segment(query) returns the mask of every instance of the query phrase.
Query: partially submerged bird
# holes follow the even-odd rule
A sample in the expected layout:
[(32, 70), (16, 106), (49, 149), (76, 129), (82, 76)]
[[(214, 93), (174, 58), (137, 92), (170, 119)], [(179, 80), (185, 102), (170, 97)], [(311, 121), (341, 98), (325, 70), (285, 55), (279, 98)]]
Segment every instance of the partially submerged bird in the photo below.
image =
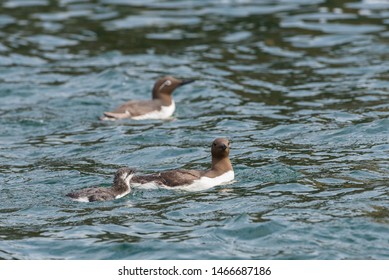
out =
[(104, 116), (101, 117), (101, 120), (115, 120), (129, 118), (134, 120), (155, 119), (166, 119), (172, 116), (175, 110), (175, 103), (172, 97), (172, 93), (176, 88), (194, 81), (195, 80), (182, 80), (169, 76), (159, 79), (154, 86), (152, 92), (152, 100), (131, 100), (123, 104), (111, 112), (104, 112)]
[(131, 183), (132, 186), (151, 187), (155, 186), (191, 190), (200, 190), (207, 189), (212, 187), (230, 182), (234, 179), (234, 173), (232, 165), (229, 158), (230, 146), (228, 139), (222, 138), (218, 138), (213, 141), (211, 149), (212, 161), (211, 168), (207, 170), (187, 170), (181, 169), (162, 172), (157, 174), (143, 175), (136, 175), (132, 178)]
[(131, 188), (130, 187), (130, 181), (134, 174), (134, 170), (127, 168), (120, 168), (115, 174), (112, 187), (108, 188), (100, 187), (93, 187), (80, 190), (80, 191), (68, 193), (67, 195), (71, 198), (76, 201), (84, 202), (103, 201), (112, 200), (117, 199), (123, 197), (129, 193)]

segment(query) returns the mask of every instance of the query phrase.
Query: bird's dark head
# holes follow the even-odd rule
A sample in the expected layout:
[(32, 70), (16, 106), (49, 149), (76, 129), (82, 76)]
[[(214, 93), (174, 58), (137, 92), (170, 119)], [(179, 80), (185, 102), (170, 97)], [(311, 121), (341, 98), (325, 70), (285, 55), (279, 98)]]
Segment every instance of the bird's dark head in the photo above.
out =
[(120, 183), (124, 183), (129, 186), (129, 183), (135, 172), (135, 170), (130, 168), (124, 167), (122, 167), (116, 171), (114, 179), (114, 186)]
[(167, 77), (160, 78), (155, 84), (152, 92), (153, 94), (153, 99), (160, 98), (162, 94), (163, 95), (171, 95), (176, 88), (193, 82), (196, 80), (183, 80), (175, 78), (171, 76), (165, 76)]
[(224, 138), (216, 138), (213, 142), (212, 144), (211, 151), (213, 157), (218, 158), (222, 158), (227, 157), (229, 156), (230, 148), (230, 143), (228, 139)]

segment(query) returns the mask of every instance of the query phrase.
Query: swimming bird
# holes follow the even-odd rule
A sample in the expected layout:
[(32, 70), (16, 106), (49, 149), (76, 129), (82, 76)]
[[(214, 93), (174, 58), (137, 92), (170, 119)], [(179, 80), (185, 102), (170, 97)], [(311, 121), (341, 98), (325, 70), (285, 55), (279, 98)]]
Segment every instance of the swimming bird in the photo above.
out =
[(212, 187), (230, 182), (234, 179), (234, 171), (229, 158), (230, 146), (229, 140), (224, 138), (217, 138), (212, 142), (211, 153), (212, 157), (211, 168), (207, 170), (188, 170), (182, 169), (166, 171), (157, 174), (143, 175), (134, 175), (131, 181), (132, 186), (148, 187), (157, 186), (172, 188), (177, 188), (189, 190), (200, 190), (207, 189)]
[(99, 119), (104, 120), (115, 120), (129, 118), (134, 120), (155, 119), (167, 119), (175, 112), (175, 103), (172, 97), (172, 93), (176, 88), (193, 82), (195, 80), (182, 80), (169, 76), (160, 79), (155, 83), (152, 92), (152, 100), (131, 100), (123, 104), (111, 112), (104, 112), (104, 116)]
[(103, 201), (113, 200), (120, 198), (126, 195), (130, 192), (130, 181), (134, 174), (134, 170), (127, 168), (121, 168), (117, 170), (117, 171), (114, 177), (113, 183), (112, 187), (108, 188), (100, 187), (93, 187), (80, 190), (80, 191), (68, 193), (67, 195), (71, 198), (76, 201), (84, 202)]

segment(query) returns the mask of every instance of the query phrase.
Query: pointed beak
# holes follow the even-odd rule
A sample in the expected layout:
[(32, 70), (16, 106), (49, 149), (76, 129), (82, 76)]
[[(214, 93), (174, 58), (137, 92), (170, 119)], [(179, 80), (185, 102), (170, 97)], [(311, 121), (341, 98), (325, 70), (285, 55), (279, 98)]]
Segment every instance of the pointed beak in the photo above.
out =
[(191, 83), (195, 81), (194, 79), (190, 79), (186, 80), (182, 80), (179, 85), (181, 86), (184, 85)]

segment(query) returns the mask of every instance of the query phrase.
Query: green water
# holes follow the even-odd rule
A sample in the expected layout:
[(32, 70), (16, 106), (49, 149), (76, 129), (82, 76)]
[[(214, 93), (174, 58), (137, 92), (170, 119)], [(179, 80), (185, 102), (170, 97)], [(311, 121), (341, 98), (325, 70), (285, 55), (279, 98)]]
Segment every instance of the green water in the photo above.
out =
[[(5, 0), (0, 2), (0, 259), (389, 259), (389, 208), (388, 204), (389, 152), (389, 2), (382, 0), (345, 1), (204, 1), (48, 0)], [(210, 163), (210, 142), (221, 135), (232, 141), (231, 160), (234, 166), (236, 182), (199, 192), (181, 192), (163, 189), (136, 189), (129, 195), (116, 201), (97, 203), (76, 203), (64, 196), (67, 192), (94, 185), (110, 186), (115, 170), (122, 166), (130, 166), (143, 173), (179, 168), (207, 169)], [(148, 99), (154, 80), (165, 75), (198, 80), (175, 91), (176, 111), (173, 120), (101, 122), (97, 117), (128, 99)]]

